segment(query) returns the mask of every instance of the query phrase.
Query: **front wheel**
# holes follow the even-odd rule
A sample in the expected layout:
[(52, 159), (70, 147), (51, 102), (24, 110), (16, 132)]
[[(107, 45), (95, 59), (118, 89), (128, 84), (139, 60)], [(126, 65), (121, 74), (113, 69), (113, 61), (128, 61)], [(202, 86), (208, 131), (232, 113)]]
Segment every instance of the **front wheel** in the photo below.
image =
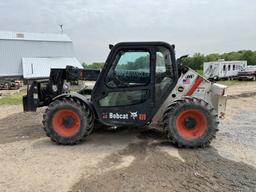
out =
[(164, 127), (168, 134), (168, 137), (171, 142), (179, 147), (187, 147), (191, 148), (204, 147), (209, 145), (213, 138), (215, 138), (218, 126), (217, 115), (213, 108), (209, 104), (202, 100), (194, 98), (184, 98), (186, 99), (176, 101), (176, 102), (169, 106), (165, 113), (164, 118)]
[(62, 98), (64, 99), (57, 100), (51, 103), (45, 113), (43, 119), (44, 130), (45, 130), (47, 136), (50, 136), (51, 140), (59, 144), (70, 145), (75, 144), (81, 141), (90, 134), (93, 128), (94, 124), (94, 117), (91, 111), (86, 104), (75, 99), (71, 98)]

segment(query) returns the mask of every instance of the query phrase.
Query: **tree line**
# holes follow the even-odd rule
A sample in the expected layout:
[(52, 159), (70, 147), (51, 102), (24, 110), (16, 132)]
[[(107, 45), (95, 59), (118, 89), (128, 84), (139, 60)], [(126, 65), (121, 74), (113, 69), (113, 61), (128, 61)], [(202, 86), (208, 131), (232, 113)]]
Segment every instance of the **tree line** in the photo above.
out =
[(241, 50), (241, 51), (225, 53), (221, 54), (217, 54), (217, 53), (206, 55), (198, 53), (196, 53), (193, 55), (183, 59), (183, 63), (193, 69), (198, 70), (202, 70), (203, 68), (203, 63), (206, 62), (217, 61), (220, 59), (222, 59), (226, 61), (243, 60), (246, 60), (249, 66), (250, 65), (256, 65), (256, 51), (246, 50)]
[[(194, 55), (187, 57), (182, 60), (183, 64), (184, 64), (189, 67), (196, 70), (202, 70), (203, 68), (203, 63), (206, 62), (217, 61), (220, 59), (224, 59), (225, 61), (240, 60), (246, 60), (249, 66), (250, 65), (256, 65), (256, 51), (246, 50), (240, 50), (242, 51), (224, 53), (222, 54), (215, 53), (206, 55), (199, 53), (195, 53)], [(99, 63), (95, 63), (89, 64), (84, 63), (82, 64), (85, 69), (100, 69), (103, 67), (104, 63), (102, 62)]]

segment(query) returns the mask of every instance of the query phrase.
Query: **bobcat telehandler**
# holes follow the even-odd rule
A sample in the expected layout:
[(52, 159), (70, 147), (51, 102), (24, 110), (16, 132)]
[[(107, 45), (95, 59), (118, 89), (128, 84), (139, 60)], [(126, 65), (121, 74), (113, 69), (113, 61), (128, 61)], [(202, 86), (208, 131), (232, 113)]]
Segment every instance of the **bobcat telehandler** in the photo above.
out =
[[(125, 126), (145, 126), (163, 128), (170, 142), (180, 147), (187, 147), (191, 148), (204, 147), (208, 145), (216, 135), (218, 128), (219, 119), (223, 118), (225, 110), (227, 97), (226, 92), (226, 86), (210, 82), (191, 69), (181, 64), (180, 59), (176, 60), (174, 46), (163, 42), (125, 42), (109, 46), (111, 50), (103, 68), (101, 71), (80, 69), (69, 66), (64, 69), (51, 69), (49, 80), (43, 80), (34, 81), (28, 88), (27, 95), (23, 97), (23, 101), (24, 111), (36, 111), (37, 107), (48, 106), (43, 116), (43, 124), (46, 134), (53, 141), (59, 144), (70, 145), (78, 143), (90, 134), (93, 130), (95, 123), (98, 124), (116, 127)], [(66, 90), (65, 81), (77, 81), (79, 80), (94, 80), (96, 82), (93, 88), (87, 87), (76, 93), (71, 93)]]

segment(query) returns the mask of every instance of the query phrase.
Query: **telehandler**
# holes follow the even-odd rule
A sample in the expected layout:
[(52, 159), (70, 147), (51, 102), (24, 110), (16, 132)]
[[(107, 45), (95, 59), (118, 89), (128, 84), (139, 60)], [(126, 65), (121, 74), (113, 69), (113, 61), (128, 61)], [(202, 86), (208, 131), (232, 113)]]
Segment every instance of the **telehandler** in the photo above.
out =
[[(223, 85), (212, 83), (191, 69), (183, 65), (180, 59), (176, 60), (175, 55), (175, 46), (164, 42), (124, 42), (109, 46), (111, 50), (102, 70), (87, 70), (75, 68), (67, 65), (66, 69), (52, 69), (49, 80), (38, 80), (33, 82), (28, 89), (27, 95), (23, 97), (23, 101), (24, 111), (36, 111), (37, 107), (48, 106), (43, 116), (43, 124), (46, 134), (53, 141), (59, 144), (70, 145), (79, 143), (92, 132), (96, 124), (98, 124), (115, 127), (126, 126), (145, 126), (161, 128), (165, 131), (169, 141), (179, 147), (197, 148), (209, 145), (218, 130), (219, 119), (224, 118), (227, 96), (227, 87)], [(88, 80), (96, 81), (94, 87), (86, 87), (75, 94), (66, 90), (65, 81), (77, 81), (80, 80)]]

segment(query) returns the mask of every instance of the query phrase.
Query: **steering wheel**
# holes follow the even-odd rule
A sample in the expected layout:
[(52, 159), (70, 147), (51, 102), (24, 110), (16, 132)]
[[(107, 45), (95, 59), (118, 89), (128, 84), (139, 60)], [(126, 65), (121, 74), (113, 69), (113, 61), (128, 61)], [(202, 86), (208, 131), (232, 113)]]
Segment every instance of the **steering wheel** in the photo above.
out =
[(108, 83), (112, 81), (113, 81), (116, 87), (124, 87), (128, 86), (128, 83), (126, 83), (119, 79), (119, 78), (116, 74), (116, 72), (115, 72), (110, 76), (108, 78)]

